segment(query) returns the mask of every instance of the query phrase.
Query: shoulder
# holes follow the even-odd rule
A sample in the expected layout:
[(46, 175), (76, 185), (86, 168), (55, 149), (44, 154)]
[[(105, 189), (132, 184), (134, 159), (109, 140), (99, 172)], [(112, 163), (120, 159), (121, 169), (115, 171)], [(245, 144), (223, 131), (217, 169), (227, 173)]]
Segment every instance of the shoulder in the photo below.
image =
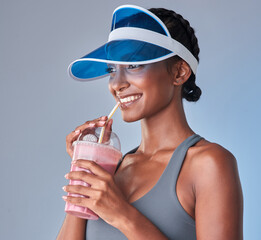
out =
[(210, 142), (204, 139), (197, 144), (193, 147), (189, 157), (191, 166), (194, 185), (198, 193), (202, 191), (211, 190), (215, 189), (217, 192), (220, 188), (223, 191), (228, 191), (228, 193), (232, 189), (240, 191), (241, 187), (239, 176), (238, 172), (237, 161), (233, 154), (228, 150), (219, 144)]
[(203, 139), (191, 149), (189, 161), (190, 160), (191, 171), (193, 178), (193, 188), (195, 196), (195, 210), (196, 214), (195, 218), (197, 223), (197, 238), (207, 239), (207, 235), (215, 236), (219, 239), (242, 239), (243, 203), (243, 196), (237, 166), (237, 162), (232, 153), (217, 143), (212, 143)]
[(232, 153), (228, 150), (219, 144), (210, 142), (204, 139), (203, 139), (196, 145), (195, 146), (191, 154), (191, 163), (195, 169), (195, 170), (206, 171), (210, 173), (221, 173), (225, 171), (237, 171), (237, 163), (236, 159)]

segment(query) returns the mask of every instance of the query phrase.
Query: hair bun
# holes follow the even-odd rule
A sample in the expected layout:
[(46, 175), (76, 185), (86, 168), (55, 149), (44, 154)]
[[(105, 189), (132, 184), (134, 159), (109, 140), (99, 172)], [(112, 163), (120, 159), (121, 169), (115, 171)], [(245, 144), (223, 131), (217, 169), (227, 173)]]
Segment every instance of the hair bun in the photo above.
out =
[(195, 76), (192, 72), (190, 79), (190, 81), (185, 82), (182, 86), (182, 97), (186, 99), (188, 101), (192, 102), (196, 102), (200, 97), (202, 92), (200, 88), (195, 84)]

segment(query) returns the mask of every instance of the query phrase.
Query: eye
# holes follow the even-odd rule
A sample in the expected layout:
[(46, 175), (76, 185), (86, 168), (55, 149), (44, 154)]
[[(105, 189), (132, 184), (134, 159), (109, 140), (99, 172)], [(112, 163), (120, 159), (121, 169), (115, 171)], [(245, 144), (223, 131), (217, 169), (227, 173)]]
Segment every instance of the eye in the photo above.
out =
[(106, 69), (107, 74), (108, 73), (112, 73), (116, 72), (116, 68), (113, 66), (109, 65)]
[(141, 67), (143, 65), (128, 65), (128, 69), (136, 69)]

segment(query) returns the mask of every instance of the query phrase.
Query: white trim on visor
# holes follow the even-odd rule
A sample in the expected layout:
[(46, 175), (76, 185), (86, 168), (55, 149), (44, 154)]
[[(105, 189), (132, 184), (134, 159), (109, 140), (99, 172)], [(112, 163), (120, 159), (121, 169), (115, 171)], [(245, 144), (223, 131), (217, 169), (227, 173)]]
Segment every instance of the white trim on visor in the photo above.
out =
[(168, 36), (171, 36), (168, 29), (167, 29), (166, 25), (162, 22), (160, 18), (147, 9), (145, 9), (145, 8), (134, 5), (123, 5), (121, 6), (120, 6), (114, 10), (113, 15), (119, 10), (121, 9), (128, 8), (137, 9), (144, 13), (148, 15), (159, 23), (164, 30)]
[(150, 30), (140, 28), (130, 27), (124, 27), (113, 30), (110, 34), (109, 37), (108, 42), (116, 40), (122, 40), (126, 39), (137, 40), (147, 42), (164, 48), (171, 51), (180, 57), (188, 63), (192, 70), (195, 75), (196, 73), (197, 68), (198, 64), (198, 61), (186, 47), (174, 39), (170, 37), (164, 35)]
[[(92, 58), (84, 58), (78, 59), (72, 62), (68, 67), (68, 72), (71, 77), (76, 80), (82, 81), (86, 81), (85, 80), (84, 78), (79, 78), (75, 76), (74, 75), (71, 70), (72, 67), (74, 63), (88, 61), (105, 63), (109, 64), (128, 65), (130, 64), (135, 65), (137, 64), (138, 65), (148, 64), (157, 62), (162, 61), (176, 55), (177, 54), (171, 53), (170, 53), (166, 55), (165, 56), (149, 60), (133, 62), (125, 61), (117, 61), (104, 59)], [(103, 74), (105, 75), (89, 78), (87, 78), (87, 81), (95, 80), (106, 76), (110, 74), (109, 73), (107, 74)]]

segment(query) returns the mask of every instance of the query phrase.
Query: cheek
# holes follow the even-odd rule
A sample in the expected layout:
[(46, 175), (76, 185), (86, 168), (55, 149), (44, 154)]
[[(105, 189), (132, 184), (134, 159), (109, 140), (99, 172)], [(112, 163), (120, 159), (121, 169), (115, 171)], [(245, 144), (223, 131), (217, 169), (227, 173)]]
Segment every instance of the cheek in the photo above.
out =
[(167, 107), (174, 98), (174, 90), (175, 86), (171, 83), (171, 80), (168, 75), (166, 75), (162, 74), (161, 77), (154, 78), (153, 76), (151, 79), (152, 80), (150, 83), (147, 87), (148, 90), (143, 93), (145, 93), (144, 95), (147, 109), (151, 111), (158, 111), (163, 108)]
[(114, 96), (114, 91), (111, 87), (109, 83), (108, 85), (108, 89), (110, 93)]
[(111, 85), (109, 80), (108, 86), (108, 90), (109, 90), (111, 94), (117, 102), (117, 100), (118, 100), (116, 96), (115, 95), (115, 90), (113, 89), (112, 84)]
[(151, 89), (152, 90), (144, 95), (145, 105), (147, 109), (153, 111), (153, 109), (156, 111), (165, 107), (173, 100), (174, 92), (172, 86), (171, 86), (167, 88), (163, 87)]
[(148, 76), (146, 80), (148, 81), (144, 81), (144, 89), (147, 89), (146, 93), (151, 95), (147, 97), (149, 98), (156, 98), (160, 101), (162, 100), (166, 100), (172, 97), (174, 90), (174, 85), (172, 84), (171, 77), (167, 74), (164, 72), (159, 71), (155, 71), (153, 75), (153, 73), (149, 75)]

